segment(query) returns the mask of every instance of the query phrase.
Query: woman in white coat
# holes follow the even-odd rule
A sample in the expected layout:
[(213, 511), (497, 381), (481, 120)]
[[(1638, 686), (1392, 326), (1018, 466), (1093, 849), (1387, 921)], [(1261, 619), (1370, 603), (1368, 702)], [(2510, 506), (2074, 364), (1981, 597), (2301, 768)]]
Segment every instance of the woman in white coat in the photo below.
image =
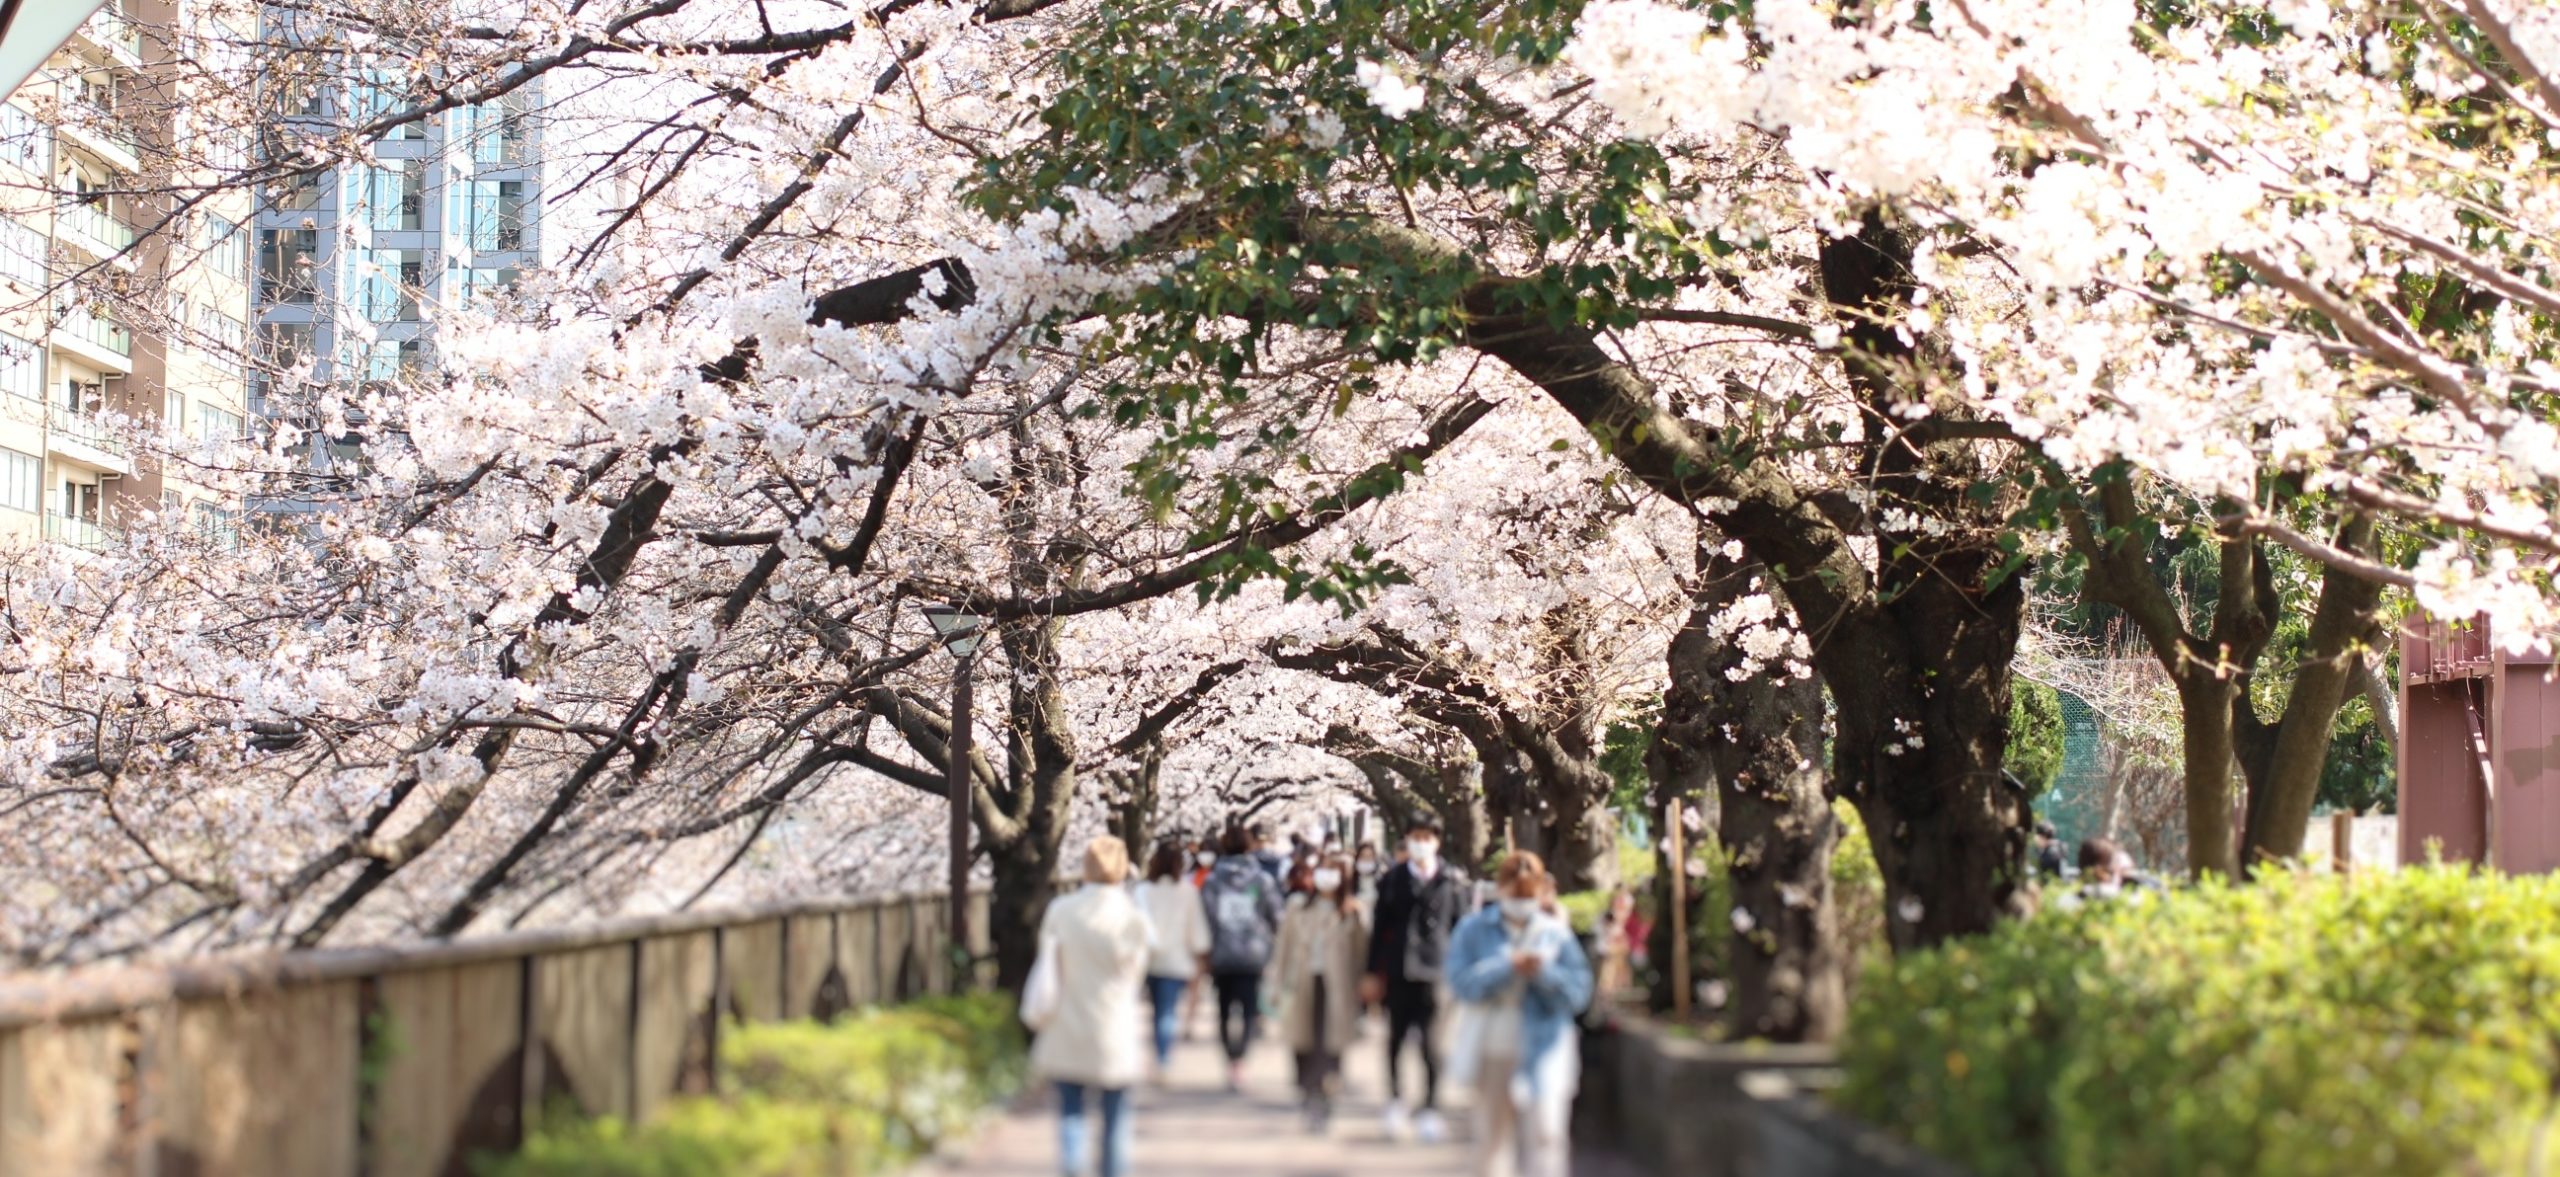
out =
[(1054, 952), (1056, 1000), (1046, 1025), (1041, 1028), (1031, 1056), (1034, 1073), (1055, 1083), (1060, 1103), (1061, 1172), (1081, 1175), (1088, 1155), (1088, 1103), (1098, 1102), (1101, 1121), (1099, 1177), (1125, 1177), (1130, 1163), (1131, 1120), (1127, 1095), (1145, 1073), (1139, 997), (1149, 958), (1150, 928), (1147, 916), (1123, 884), (1129, 872), (1128, 850), (1120, 839), (1105, 835), (1088, 844), (1084, 857), (1084, 886), (1053, 901), (1043, 916), (1040, 935), (1044, 950)]
[(1190, 858), (1178, 842), (1167, 840), (1152, 854), (1147, 870), (1148, 881), (1139, 887), (1139, 897), (1153, 930), (1153, 942), (1145, 984), (1153, 1009), (1156, 1082), (1163, 1086), (1177, 1032), (1181, 1001), (1195, 977), (1205, 974), (1207, 955), (1213, 941), (1200, 893), (1185, 877)]

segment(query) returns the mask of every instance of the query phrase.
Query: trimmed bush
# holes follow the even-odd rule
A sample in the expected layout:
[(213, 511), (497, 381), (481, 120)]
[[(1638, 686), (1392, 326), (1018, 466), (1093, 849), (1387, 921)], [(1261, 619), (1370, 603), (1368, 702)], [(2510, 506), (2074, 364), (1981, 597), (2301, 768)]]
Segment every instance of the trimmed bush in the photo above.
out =
[(896, 1007), (868, 1009), (831, 1023), (807, 1021), (729, 1025), (721, 1035), (720, 1054), (731, 1098), (684, 1097), (636, 1128), (614, 1117), (556, 1122), (537, 1129), (518, 1154), (489, 1161), (481, 1170), (490, 1177), (809, 1177), (878, 1173), (923, 1155), (965, 1128), (980, 1110), (1007, 1097), (1022, 1081), (1027, 1059), (1009, 995), (980, 995), (927, 998)]
[(2093, 904), (1880, 965), (1864, 977), (1844, 1047), (1844, 1107), (1986, 1177), (2096, 1173), (2202, 1175), (2522, 1173), (2534, 1144), (2560, 1151), (2552, 1085), (2560, 1070), (2560, 878), (2505, 878), (2437, 867), (2353, 878), (2286, 874), (2241, 887), (2209, 885), (2141, 902)]

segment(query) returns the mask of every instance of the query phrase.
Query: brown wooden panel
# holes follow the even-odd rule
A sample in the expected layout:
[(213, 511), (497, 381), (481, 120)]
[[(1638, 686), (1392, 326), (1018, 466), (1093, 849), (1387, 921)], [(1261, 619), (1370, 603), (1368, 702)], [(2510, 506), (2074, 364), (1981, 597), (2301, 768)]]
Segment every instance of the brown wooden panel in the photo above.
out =
[(339, 981), (220, 999), (184, 1002), (171, 1013), (168, 1046), (155, 1059), (161, 1128), (157, 1171), (160, 1177), (265, 1177), (287, 1174), (336, 1174), (353, 1172), (357, 1161), (358, 982)]
[(732, 1015), (751, 1021), (772, 1021), (784, 1016), (786, 963), (783, 958), (784, 944), (783, 922), (776, 920), (731, 927), (721, 934), (720, 966)]
[(916, 951), (926, 992), (941, 993), (949, 991), (950, 958), (947, 949), (949, 942), (949, 903), (943, 898), (924, 898), (913, 901), (916, 930)]
[(640, 979), (637, 1026), (632, 1045), (636, 1076), (634, 1118), (644, 1120), (674, 1094), (707, 1092), (711, 1089), (717, 1026), (713, 1005), (716, 988), (717, 957), (713, 932), (705, 931), (640, 940)]
[(119, 1091), (130, 1034), (121, 1018), (99, 1018), (64, 1024), (38, 1023), (0, 1032), (0, 1173), (69, 1174), (104, 1172), (124, 1158), (125, 1141), (118, 1125)]
[(878, 956), (882, 933), (879, 924), (879, 908), (864, 907), (844, 911), (837, 916), (836, 962), (846, 981), (848, 1001), (855, 1006), (873, 1004), (881, 999), (883, 970)]
[(903, 902), (877, 909), (880, 988), (877, 992), (877, 999), (884, 1002), (896, 1000), (906, 995), (901, 991), (902, 979), (901, 974), (913, 944), (911, 908)]
[(2548, 663), (2506, 669), (2498, 682), (2497, 770), (2498, 774), (2498, 866), (2513, 873), (2547, 872), (2560, 867), (2560, 682), (2547, 681)]
[[(819, 993), (836, 967), (833, 917), (829, 915), (794, 916), (789, 922), (785, 958), (785, 1016), (799, 1018), (817, 1016), (822, 1010)], [(833, 1000), (840, 1009), (844, 997), (840, 987)], [(835, 984), (843, 987), (845, 979), (838, 972)]]
[(2444, 860), (2478, 862), (2483, 854), (2481, 785), (2471, 747), (2467, 703), (2472, 687), (2466, 680), (2406, 686), (2400, 775), (2401, 857), (2404, 864), (2424, 864), (2430, 843), (2439, 845)]
[(473, 1152), (508, 1150), (520, 1139), (524, 1067), (520, 1044), (524, 976), (522, 961), (493, 961), (388, 975), (379, 980), (366, 1053), (382, 1059), (370, 1109), (369, 1172), (373, 1177), (469, 1177)]
[(562, 1100), (589, 1114), (629, 1115), (632, 1110), (630, 1016), (632, 997), (632, 946), (612, 944), (537, 957), (534, 964), (535, 1035), (540, 1047), (539, 1084), (532, 1104), (537, 1108)]

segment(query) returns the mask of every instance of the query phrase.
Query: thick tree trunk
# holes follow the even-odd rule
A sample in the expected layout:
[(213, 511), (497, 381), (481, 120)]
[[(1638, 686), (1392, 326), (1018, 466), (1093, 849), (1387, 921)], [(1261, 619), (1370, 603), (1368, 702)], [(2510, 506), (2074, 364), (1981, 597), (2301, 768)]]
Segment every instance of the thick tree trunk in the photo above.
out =
[(989, 910), (989, 932), (997, 965), (997, 984), (1005, 991), (1018, 993), (1036, 958), (1038, 928), (1048, 903), (1055, 896), (1058, 860), (1053, 839), (1046, 854), (1031, 839), (989, 856), (992, 873)]
[(1443, 858), (1472, 873), (1490, 852), (1491, 815), (1485, 802), (1483, 780), (1486, 775), (1480, 762), (1452, 759), (1438, 765), (1438, 793), (1430, 799), (1442, 825)]
[(2193, 666), (2177, 682), (2180, 707), (2189, 871), (2196, 878), (2211, 874), (2233, 876), (2236, 867), (2234, 825), (2235, 798), (2231, 777), (2235, 708), (2247, 706), (2236, 694), (2234, 681)]
[[(1971, 501), (1970, 488), (1992, 474), (1973, 447), (1897, 434), (1873, 447), (1871, 482), (1880, 519), (1901, 513), (1949, 524), (1944, 530), (1878, 531), (1877, 624), (1865, 631), (1808, 613), (1816, 663), (1832, 693), (1838, 717), (1834, 750), (1837, 785), (1864, 816), (1885, 885), (1889, 938), (1898, 951), (1986, 931), (2021, 907), (2031, 820), (2030, 799), (2003, 779), (2012, 669), (2025, 601), (2020, 570), (2000, 575), (2006, 556), (1992, 540), (1999, 514)], [(1877, 429), (1930, 397), (1926, 381), (1911, 378), (1930, 363), (1899, 326), (1915, 297), (1910, 240), (1903, 230), (1871, 211), (1855, 235), (1825, 240), (1820, 259), (1824, 296), (1840, 311), (1846, 368)]]
[(1830, 869), (1838, 834), (1823, 767), (1824, 701), (1820, 682), (1809, 676), (1781, 679), (1777, 668), (1753, 668), (1737, 680), (1729, 672), (1748, 667), (1743, 652), (1709, 632), (1708, 622), (1728, 604), (1761, 589), (1758, 563), (1724, 558), (1714, 547), (1701, 550), (1702, 578), (1691, 617), (1672, 645), (1666, 712), (1713, 720), (1713, 728), (1694, 722), (1672, 729), (1684, 740), (1706, 735), (1702, 749), (1684, 749), (1663, 759), (1691, 760), (1701, 750), (1712, 759), (1719, 785), (1718, 834), (1727, 855), (1733, 911), (1700, 913), (1730, 930), (1729, 1002), (1723, 1013), (1734, 1036), (1787, 1042), (1828, 1041), (1838, 1036), (1846, 1015), (1843, 963)]
[(1541, 837), (1544, 855), (1560, 892), (1615, 888), (1620, 880), (1617, 858), (1617, 816), (1608, 807), (1605, 796), (1585, 801), (1570, 811), (1550, 803)]
[[(2251, 784), (2244, 861), (2253, 866), (2261, 862), (2296, 859), (2301, 856), (2337, 716), (2357, 676), (2365, 650), (2381, 637), (2377, 618), (2382, 586), (2328, 567), (2310, 622), (2306, 642), (2283, 712), (2273, 727), (2256, 723), (2254, 712), (2240, 716), (2242, 766)], [(2346, 551), (2369, 550), (2374, 526), (2369, 518), (2358, 516), (2342, 525), (2335, 542)]]

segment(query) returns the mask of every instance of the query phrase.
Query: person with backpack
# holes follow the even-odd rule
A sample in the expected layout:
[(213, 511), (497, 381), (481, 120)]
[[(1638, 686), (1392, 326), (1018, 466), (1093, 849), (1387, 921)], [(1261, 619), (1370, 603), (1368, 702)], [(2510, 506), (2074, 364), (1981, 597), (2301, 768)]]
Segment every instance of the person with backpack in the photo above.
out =
[[(1446, 1128), (1437, 1108), (1440, 1057), (1434, 1038), (1443, 965), (1451, 932), (1473, 906), (1471, 885), (1454, 866), (1440, 861), (1440, 828), (1427, 818), (1407, 829), (1404, 860), (1381, 878), (1377, 891), (1362, 999), (1387, 1011), (1388, 1135), (1400, 1139), (1410, 1130), (1428, 1144), (1446, 1139)], [(1423, 1089), (1419, 1113), (1410, 1113), (1405, 1102), (1400, 1062), (1406, 1039), (1414, 1039), (1422, 1057)]]
[(1271, 958), (1282, 909), (1281, 888), (1252, 856), (1252, 837), (1241, 825), (1231, 826), (1222, 838), (1222, 851), (1200, 893), (1211, 931), (1209, 970), (1217, 997), (1220, 1035), (1228, 1060), (1228, 1090), (1241, 1090), (1244, 1057), (1257, 1031), (1262, 1006), (1261, 979)]

